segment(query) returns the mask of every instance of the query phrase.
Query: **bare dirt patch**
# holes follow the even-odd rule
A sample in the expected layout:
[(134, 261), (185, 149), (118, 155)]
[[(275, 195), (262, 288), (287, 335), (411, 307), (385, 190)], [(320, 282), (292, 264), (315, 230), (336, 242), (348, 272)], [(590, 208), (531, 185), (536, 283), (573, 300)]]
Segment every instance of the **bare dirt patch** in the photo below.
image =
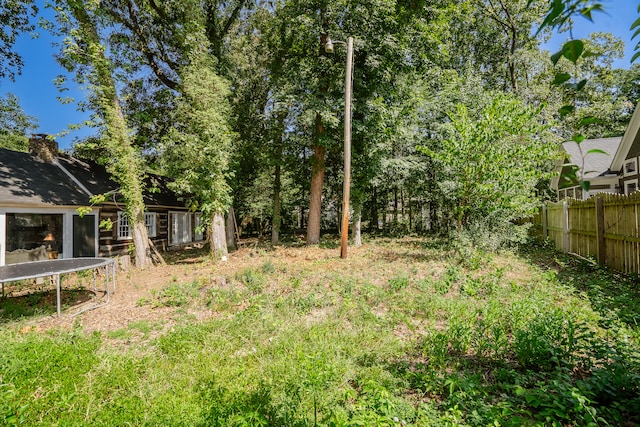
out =
[[(120, 330), (135, 322), (164, 325), (161, 329), (165, 330), (179, 321), (200, 321), (225, 314), (203, 304), (189, 304), (179, 307), (153, 305), (145, 302), (171, 284), (197, 283), (200, 289), (244, 286), (237, 278), (248, 270), (257, 271), (273, 270), (268, 275), (265, 291), (270, 293), (285, 294), (297, 287), (331, 286), (332, 282), (339, 286), (345, 286), (340, 281), (344, 273), (348, 273), (358, 281), (367, 281), (374, 286), (388, 286), (388, 279), (407, 275), (407, 265), (412, 266), (412, 274), (424, 277), (433, 275), (434, 271), (443, 270), (442, 259), (437, 259), (416, 241), (408, 240), (391, 252), (385, 244), (365, 245), (359, 248), (350, 247), (348, 259), (339, 259), (339, 247), (301, 247), (289, 246), (263, 247), (253, 244), (244, 246), (228, 256), (227, 261), (213, 262), (204, 250), (194, 250), (168, 254), (168, 265), (160, 265), (144, 270), (133, 270), (117, 273), (117, 291), (111, 295), (110, 302), (98, 308), (74, 315), (90, 305), (104, 303), (106, 297), (98, 293), (96, 299), (76, 303), (67, 297), (75, 285), (73, 278), (68, 278), (63, 284), (63, 298), (67, 298), (64, 311), (59, 319), (55, 314), (55, 302), (51, 302), (54, 309), (49, 315), (27, 316), (21, 324), (21, 328), (44, 330), (55, 328), (67, 329), (78, 328), (88, 333), (96, 331), (107, 333)], [(235, 310), (242, 310), (241, 302)], [(325, 313), (314, 313), (321, 318)]]

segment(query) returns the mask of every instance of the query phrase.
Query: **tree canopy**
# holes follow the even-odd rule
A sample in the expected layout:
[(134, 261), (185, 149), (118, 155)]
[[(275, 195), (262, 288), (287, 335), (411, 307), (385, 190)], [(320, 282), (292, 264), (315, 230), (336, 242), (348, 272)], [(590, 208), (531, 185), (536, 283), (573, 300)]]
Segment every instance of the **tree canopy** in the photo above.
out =
[[(622, 42), (608, 34), (595, 34), (582, 41), (573, 41), (552, 57), (540, 48), (552, 28), (567, 29), (575, 13), (589, 18), (601, 7), (586, 1), (501, 0), (452, 0), (262, 1), (254, 0), (200, 1), (108, 0), (79, 6), (77, 1), (54, 2), (60, 21), (59, 29), (68, 37), (59, 60), (93, 90), (90, 105), (102, 130), (98, 137), (78, 145), (78, 152), (113, 161), (113, 174), (127, 175), (117, 168), (130, 163), (132, 176), (123, 180), (123, 188), (141, 188), (140, 178), (147, 169), (172, 177), (174, 189), (211, 220), (233, 208), (241, 231), (279, 241), (281, 233), (292, 236), (304, 233), (307, 244), (320, 243), (322, 231), (338, 231), (343, 174), (342, 151), (345, 54), (339, 40), (354, 37), (352, 209), (357, 242), (362, 225), (371, 232), (458, 232), (470, 229), (507, 227), (519, 216), (527, 214), (538, 201), (563, 139), (621, 135), (638, 99), (636, 84), (638, 69), (614, 70), (611, 62), (622, 54)], [(18, 2), (17, 18), (4, 17), (13, 31), (27, 31), (31, 2)], [(93, 30), (89, 32), (76, 12), (85, 10)], [(336, 41), (335, 53), (329, 55), (324, 48), (329, 39)], [(580, 127), (586, 118), (594, 125), (586, 129)]]

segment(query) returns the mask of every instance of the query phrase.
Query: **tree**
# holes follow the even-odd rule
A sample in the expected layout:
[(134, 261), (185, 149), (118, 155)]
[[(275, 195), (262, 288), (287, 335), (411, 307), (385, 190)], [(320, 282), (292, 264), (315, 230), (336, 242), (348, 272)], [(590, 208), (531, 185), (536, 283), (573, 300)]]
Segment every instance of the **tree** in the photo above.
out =
[(123, 198), (126, 206), (126, 213), (131, 227), (135, 249), (135, 262), (137, 267), (144, 268), (151, 264), (149, 240), (144, 218), (143, 183), (144, 168), (141, 156), (136, 150), (129, 136), (129, 130), (120, 103), (113, 74), (113, 68), (105, 53), (106, 49), (99, 34), (98, 23), (103, 13), (99, 6), (99, 1), (85, 2), (77, 0), (56, 0), (54, 7), (57, 13), (57, 18), (62, 30), (68, 37), (64, 50), (59, 59), (62, 65), (70, 70), (75, 70), (78, 79), (89, 83), (92, 91), (92, 104), (104, 126), (103, 137), (100, 141), (108, 156), (105, 160), (107, 170), (120, 187), (119, 191)]
[(2, 147), (18, 151), (28, 151), (28, 139), (27, 134), (37, 128), (37, 119), (26, 114), (20, 105), (19, 100), (15, 95), (9, 93), (0, 98), (0, 147)]
[[(571, 75), (570, 79), (557, 85), (563, 97), (563, 105), (572, 105), (572, 110), (562, 115), (564, 120), (563, 136), (568, 139), (578, 132), (587, 138), (596, 138), (616, 136), (621, 136), (624, 132), (630, 116), (628, 112), (628, 100), (618, 88), (617, 74), (612, 68), (613, 61), (623, 57), (624, 51), (624, 42), (608, 33), (593, 33), (587, 38), (582, 40), (583, 50), (590, 53), (581, 56), (574, 62), (561, 57), (555, 64), (557, 82)], [(589, 126), (583, 126), (579, 123), (586, 117), (592, 118)]]
[(176, 112), (172, 115), (174, 125), (163, 140), (161, 158), (165, 169), (175, 180), (171, 185), (173, 189), (187, 197), (193, 210), (200, 210), (208, 224), (212, 255), (218, 258), (227, 254), (227, 243), (225, 239), (224, 215), (231, 203), (230, 188), (227, 181), (231, 148), (235, 136), (229, 125), (228, 119), (230, 108), (228, 101), (229, 92), (228, 83), (214, 72), (215, 59), (211, 58), (206, 48), (207, 42), (195, 34), (193, 40), (201, 46), (200, 51), (194, 49), (192, 61), (181, 72), (181, 85), (182, 95), (177, 101)]
[(539, 123), (537, 110), (524, 106), (522, 102), (511, 96), (498, 93), (487, 93), (481, 107), (476, 112), (466, 105), (458, 104), (455, 111), (449, 114), (451, 122), (444, 127), (444, 137), (439, 147), (422, 147), (421, 150), (439, 164), (444, 178), (440, 182), (441, 192), (450, 202), (457, 232), (478, 236), (474, 243), (486, 245), (497, 244), (522, 237), (522, 233), (515, 233), (514, 220), (530, 215), (537, 208), (536, 185), (540, 179), (550, 175), (549, 161), (555, 157), (555, 145), (549, 135)]
[(16, 38), (21, 32), (34, 31), (35, 27), (29, 20), (29, 16), (35, 16), (38, 10), (33, 0), (14, 0), (0, 2), (0, 24), (3, 28), (0, 32), (0, 79), (8, 78), (13, 81), (16, 72), (19, 74), (23, 65), (22, 59), (19, 53), (13, 50)]

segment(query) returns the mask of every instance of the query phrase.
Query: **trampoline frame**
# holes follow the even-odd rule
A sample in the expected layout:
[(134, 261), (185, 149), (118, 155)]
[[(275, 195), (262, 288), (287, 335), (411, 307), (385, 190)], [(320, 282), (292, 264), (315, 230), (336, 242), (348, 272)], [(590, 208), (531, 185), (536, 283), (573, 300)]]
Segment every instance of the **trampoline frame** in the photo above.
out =
[[(64, 274), (93, 269), (94, 279), (94, 292), (96, 289), (96, 273), (99, 268), (105, 267), (105, 289), (107, 296), (106, 305), (110, 300), (110, 283), (113, 287), (113, 291), (115, 294), (116, 286), (116, 260), (111, 258), (69, 258), (67, 259), (60, 259), (37, 261), (0, 266), (0, 282), (2, 286), (2, 295), (3, 299), (5, 295), (4, 289), (6, 283), (16, 281), (50, 276), (54, 279), (56, 286), (57, 316), (61, 317), (61, 283), (60, 276)], [(91, 308), (96, 308), (105, 304), (103, 304)]]

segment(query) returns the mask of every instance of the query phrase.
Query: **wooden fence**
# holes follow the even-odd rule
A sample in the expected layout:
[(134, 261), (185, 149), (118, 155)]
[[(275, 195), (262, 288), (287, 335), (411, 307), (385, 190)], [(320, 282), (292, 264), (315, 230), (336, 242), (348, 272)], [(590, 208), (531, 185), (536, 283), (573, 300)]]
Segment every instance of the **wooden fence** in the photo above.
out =
[(561, 202), (545, 204), (538, 215), (533, 218), (533, 233), (553, 243), (558, 249), (594, 259), (601, 264), (622, 272), (640, 274), (640, 235), (639, 230), (640, 216), (640, 191), (628, 196), (602, 193), (585, 201), (570, 199)]

